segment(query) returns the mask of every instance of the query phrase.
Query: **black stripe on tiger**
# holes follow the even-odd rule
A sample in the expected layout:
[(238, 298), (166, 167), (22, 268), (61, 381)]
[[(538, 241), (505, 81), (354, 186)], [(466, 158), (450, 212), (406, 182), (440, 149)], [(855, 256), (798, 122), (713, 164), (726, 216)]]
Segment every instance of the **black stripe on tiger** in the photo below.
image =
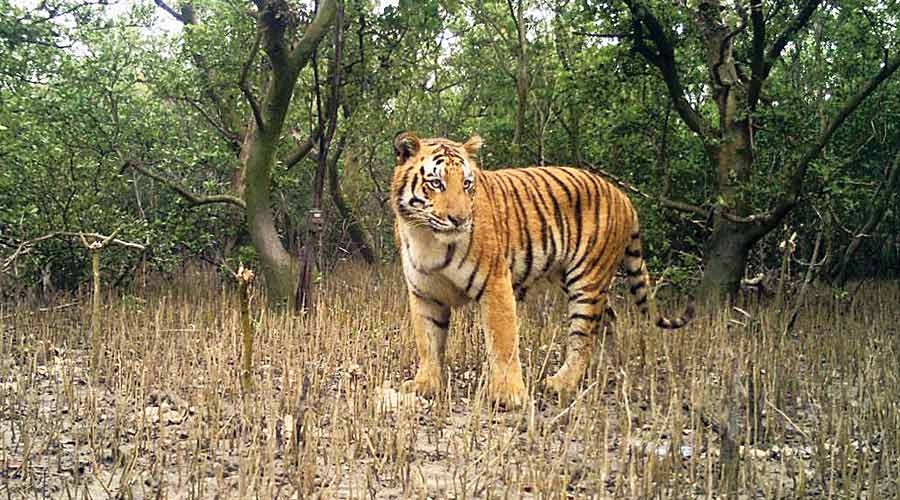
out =
[(417, 289), (410, 285), (409, 286), (412, 294), (419, 299), (432, 305), (438, 307), (442, 309), (449, 307), (442, 302), (436, 299), (427, 296)]
[(569, 319), (572, 320), (578, 319), (588, 321), (600, 321), (602, 318), (602, 314), (589, 315), (578, 313), (569, 314)]
[[(582, 250), (579, 257), (579, 251), (576, 252), (573, 258), (575, 261), (574, 268), (578, 268), (584, 261), (595, 249), (598, 238), (602, 235), (598, 227), (591, 231), (590, 238), (586, 244), (582, 246)], [(596, 189), (596, 198), (593, 203), (594, 209), (594, 221), (598, 224), (602, 220), (600, 215), (601, 205), (601, 191), (598, 180), (593, 176), (587, 177), (593, 182), (587, 185)], [(592, 192), (589, 186), (587, 189), (589, 193)], [(589, 196), (589, 200), (592, 198)]]
[(447, 246), (447, 251), (444, 260), (435, 270), (438, 271), (442, 270), (449, 266), (453, 259), (456, 248), (456, 243), (452, 243)]
[[(519, 283), (526, 283), (531, 273), (534, 259), (534, 252), (532, 240), (528, 225), (528, 219), (525, 215), (527, 211), (518, 190), (514, 190), (513, 192), (517, 202), (520, 206), (522, 211), (522, 218), (520, 222), (524, 238), (525, 246), (524, 264), (525, 266), (524, 272), (519, 279)], [(516, 178), (512, 176), (511, 181), (515, 185)], [(527, 192), (527, 188), (522, 190)]]
[(449, 327), (449, 318), (441, 320), (430, 316), (426, 318), (437, 327), (442, 330), (447, 330)]

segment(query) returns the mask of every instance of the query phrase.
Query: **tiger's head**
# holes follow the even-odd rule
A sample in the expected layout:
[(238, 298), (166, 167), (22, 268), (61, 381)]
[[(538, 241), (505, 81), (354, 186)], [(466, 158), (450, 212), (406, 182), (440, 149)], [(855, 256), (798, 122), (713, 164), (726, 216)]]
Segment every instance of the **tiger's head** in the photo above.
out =
[(412, 132), (401, 132), (395, 137), (393, 145), (397, 163), (392, 184), (392, 204), (397, 215), (411, 225), (430, 229), (439, 239), (450, 240), (469, 233), (472, 229), (473, 209), (476, 187), (476, 156), (482, 144), (481, 138), (475, 135), (462, 144), (446, 139), (437, 138), (421, 140)]

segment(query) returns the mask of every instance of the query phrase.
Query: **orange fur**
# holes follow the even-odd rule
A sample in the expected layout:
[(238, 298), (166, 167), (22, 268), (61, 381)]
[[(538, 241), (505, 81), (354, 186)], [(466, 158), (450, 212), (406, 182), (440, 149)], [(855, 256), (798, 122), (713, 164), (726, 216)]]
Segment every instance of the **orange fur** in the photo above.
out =
[[(626, 195), (605, 180), (581, 169), (550, 167), (481, 171), (474, 162), (482, 141), (477, 136), (462, 144), (445, 139), (419, 139), (411, 133), (402, 133), (394, 141), (397, 164), (391, 190), (391, 203), (397, 216), (395, 229), (410, 295), (411, 312), (420, 364), (415, 378), (405, 383), (403, 389), (430, 395), (440, 390), (446, 379), (445, 348), (451, 308), (475, 300), (482, 306), (490, 372), (488, 388), (494, 400), (512, 408), (521, 405), (527, 397), (519, 357), (515, 298), (541, 277), (555, 276), (569, 297), (569, 339), (566, 359), (559, 371), (545, 382), (548, 388), (560, 394), (574, 390), (586, 371), (594, 341), (594, 334), (607, 309), (607, 292), (616, 270), (623, 262), (635, 300), (644, 312), (648, 312), (649, 277), (643, 259), (637, 214)], [(657, 325), (677, 329), (690, 320), (691, 310), (678, 319), (659, 318)]]

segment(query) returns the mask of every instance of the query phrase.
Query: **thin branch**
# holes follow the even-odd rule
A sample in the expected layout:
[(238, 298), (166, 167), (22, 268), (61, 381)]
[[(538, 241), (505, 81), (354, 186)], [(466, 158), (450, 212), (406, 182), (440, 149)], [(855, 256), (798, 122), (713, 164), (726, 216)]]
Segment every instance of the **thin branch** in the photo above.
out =
[(872, 196), (869, 211), (866, 222), (853, 236), (833, 274), (835, 283), (839, 286), (843, 286), (846, 282), (847, 270), (851, 260), (866, 236), (876, 231), (884, 216), (888, 206), (900, 185), (900, 150), (895, 155), (892, 162), (888, 167), (887, 176)]
[[(479, 3), (473, 6), (463, 3), (476, 20), (486, 26), (490, 26), (493, 30), (505, 44), (510, 44), (506, 31), (499, 26), (490, 16), (484, 14), (483, 0), (476, 3)], [(499, 48), (495, 37), (488, 37), (488, 42), (498, 61), (504, 61), (504, 52)], [(497, 67), (506, 75), (514, 81), (516, 81), (516, 77), (515, 73), (508, 69), (505, 64), (498, 64)]]
[(595, 38), (613, 38), (620, 39), (629, 38), (633, 35), (630, 33), (601, 33), (589, 32), (581, 30), (573, 30), (572, 33), (576, 35)]
[(766, 65), (763, 80), (767, 76), (774, 64), (780, 56), (783, 49), (793, 38), (797, 33), (806, 26), (811, 17), (823, 0), (808, 0), (795, 17), (781, 33), (777, 36), (775, 41), (766, 54)]
[[(114, 237), (121, 231), (121, 227), (109, 235), (105, 235), (97, 233), (74, 232), (64, 231), (55, 231), (20, 243), (15, 251), (10, 256), (5, 259), (0, 267), (0, 272), (6, 272), (15, 260), (20, 257), (29, 253), (36, 244), (49, 239), (58, 238), (79, 238), (84, 246), (89, 249), (98, 248), (102, 248), (110, 244), (114, 244), (142, 251), (146, 250), (146, 246), (141, 244), (122, 240)], [(88, 243), (87, 238), (93, 239), (92, 243)]]
[[(111, 241), (115, 240), (115, 236), (121, 231), (122, 227), (118, 226), (110, 235), (106, 236), (90, 233), (84, 233), (82, 232), (78, 233), (81, 240), (85, 247), (91, 249), (101, 249), (108, 245)], [(90, 244), (86, 241), (85, 236), (90, 236), (93, 240)], [(139, 245), (143, 250), (143, 246)]]
[[(711, 127), (706, 121), (693, 107), (687, 99), (680, 78), (674, 55), (674, 49), (658, 19), (645, 6), (638, 4), (636, 0), (625, 0), (632, 14), (633, 42), (634, 50), (640, 54), (650, 63), (659, 69), (665, 82), (671, 99), (675, 108), (687, 126), (693, 131), (706, 143), (709, 139)], [(645, 27), (655, 46), (655, 50), (645, 44), (644, 33)]]
[(260, 131), (265, 130), (263, 119), (261, 112), (260, 107), (247, 82), (247, 76), (259, 49), (262, 34), (260, 30), (257, 30), (252, 47), (247, 59), (242, 67), (240, 75), (239, 86), (243, 94), (251, 108), (257, 126)]
[(873, 77), (864, 83), (858, 93), (850, 99), (831, 121), (816, 141), (809, 148), (793, 169), (787, 181), (786, 191), (781, 200), (768, 216), (768, 223), (774, 224), (781, 220), (798, 202), (802, 192), (804, 178), (810, 163), (817, 158), (834, 133), (855, 110), (859, 105), (900, 67), (900, 51)]
[(56, 237), (56, 233), (51, 233), (46, 235), (29, 240), (20, 242), (15, 251), (8, 257), (4, 261), (2, 266), (0, 266), (0, 271), (5, 272), (17, 258), (30, 252), (31, 248), (37, 243), (44, 240)]
[(172, 98), (176, 100), (184, 101), (193, 107), (212, 127), (218, 131), (220, 135), (234, 147), (240, 148), (240, 135), (228, 130), (221, 124), (215, 120), (213, 116), (208, 113), (197, 101), (186, 96), (173, 96)]
[(751, 60), (751, 69), (752, 73), (751, 80), (748, 91), (748, 103), (751, 110), (754, 109), (758, 101), (765, 78), (765, 56), (766, 28), (764, 16), (762, 9), (762, 0), (750, 0), (750, 17), (753, 30)]
[(290, 152), (283, 158), (284, 169), (289, 170), (298, 163), (309, 155), (313, 149), (322, 131), (321, 127), (317, 126), (306, 139), (301, 142)]
[[(710, 211), (699, 206), (662, 197), (651, 196), (630, 183), (615, 175), (589, 162), (585, 161), (583, 163), (593, 171), (611, 180), (621, 188), (636, 195), (648, 200), (657, 200), (662, 206), (673, 209), (680, 212), (696, 214), (706, 220), (710, 219)], [(686, 218), (687, 220), (700, 226), (705, 227), (702, 223)]]
[(659, 201), (662, 206), (675, 210), (687, 213), (692, 213), (701, 217), (705, 220), (709, 219), (710, 211), (699, 206), (688, 203), (670, 199), (668, 198), (660, 198)]
[(517, 1), (518, 13), (512, 3), (512, 0), (505, 0), (510, 13), (513, 22), (517, 32), (517, 35), (521, 38), (522, 32), (525, 28), (518, 23), (519, 17), (522, 13), (522, 4), (521, 0)]
[(496, 33), (498, 35), (502, 38), (504, 43), (511, 43), (505, 30), (500, 27), (490, 16), (484, 15), (485, 11), (483, 3), (483, 0), (479, 0), (474, 7), (463, 3), (475, 17), (483, 23), (490, 24)]
[(815, 274), (815, 269), (825, 263), (828, 257), (827, 251), (825, 257), (818, 263), (816, 263), (819, 251), (825, 230), (824, 223), (817, 234), (809, 265), (802, 285), (800, 290), (796, 295), (795, 302), (784, 326), (782, 334), (786, 336), (792, 331), (810, 284)]
[(175, 19), (184, 24), (188, 24), (188, 21), (180, 14), (162, 0), (154, 0), (155, 4), (171, 15)]
[(210, 204), (221, 203), (227, 203), (238, 207), (242, 209), (246, 209), (246, 204), (243, 199), (237, 197), (232, 195), (198, 195), (192, 192), (181, 184), (149, 170), (144, 167), (144, 162), (135, 160), (128, 160), (122, 168), (131, 168), (146, 176), (165, 184), (189, 202), (191, 207)]

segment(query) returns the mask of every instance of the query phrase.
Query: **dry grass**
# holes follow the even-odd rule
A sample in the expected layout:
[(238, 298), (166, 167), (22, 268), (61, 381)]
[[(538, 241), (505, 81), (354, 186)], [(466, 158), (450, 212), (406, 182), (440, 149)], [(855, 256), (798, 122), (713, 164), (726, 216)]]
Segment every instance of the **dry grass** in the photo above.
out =
[[(102, 325), (105, 346), (93, 377), (88, 366), (89, 307), (40, 312), (15, 305), (0, 312), (0, 497), (126, 498), (441, 497), (569, 497), (662, 498), (723, 497), (734, 487), (742, 497), (787, 498), (811, 496), (885, 498), (900, 492), (900, 336), (897, 325), (900, 288), (896, 282), (866, 287), (851, 305), (834, 301), (827, 292), (812, 294), (791, 335), (781, 335), (782, 314), (768, 306), (747, 306), (749, 318), (735, 311), (715, 317), (703, 314), (691, 326), (673, 333), (654, 329), (632, 318), (632, 307), (618, 301), (619, 324), (596, 354), (593, 370), (573, 404), (564, 407), (539, 392), (539, 381), (560, 364), (563, 306), (556, 292), (536, 293), (521, 307), (523, 359), (535, 404), (519, 412), (497, 412), (482, 400), (483, 342), (474, 309), (454, 314), (449, 351), (454, 380), (446, 396), (434, 401), (400, 399), (391, 389), (412, 374), (415, 362), (403, 286), (395, 271), (346, 268), (334, 273), (320, 291), (321, 303), (313, 319), (303, 320), (254, 308), (256, 315), (255, 393), (242, 396), (239, 375), (240, 332), (235, 294), (210, 273), (188, 273), (177, 287), (143, 288), (123, 297), (108, 299)], [(720, 433), (729, 420), (738, 427), (739, 458), (735, 484), (721, 480)]]

